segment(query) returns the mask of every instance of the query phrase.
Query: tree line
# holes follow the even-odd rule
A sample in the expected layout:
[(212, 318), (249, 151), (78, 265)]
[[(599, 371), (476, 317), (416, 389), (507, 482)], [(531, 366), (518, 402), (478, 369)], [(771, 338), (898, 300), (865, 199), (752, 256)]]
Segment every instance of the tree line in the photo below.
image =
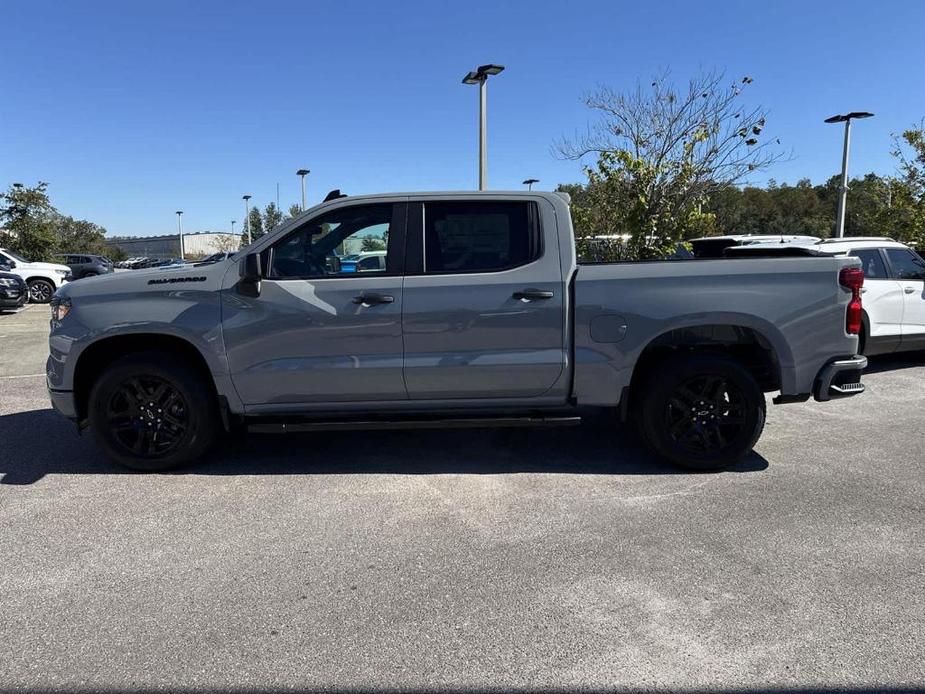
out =
[[(598, 117), (585, 132), (561, 140), (553, 146), (559, 157), (584, 161), (585, 182), (558, 186), (572, 197), (572, 211), (580, 254), (600, 260), (627, 260), (667, 257), (686, 239), (719, 234), (800, 234), (829, 237), (834, 231), (839, 176), (814, 186), (808, 179), (791, 186), (770, 181), (764, 188), (748, 184), (748, 180), (788, 157), (779, 137), (768, 135), (768, 113), (761, 107), (746, 107), (743, 96), (753, 81), (749, 75), (729, 82), (723, 73), (709, 72), (692, 78), (684, 88), (678, 88), (666, 73), (623, 93), (604, 86), (585, 96), (584, 102)], [(891, 151), (897, 170), (887, 177), (872, 173), (849, 182), (846, 228), (847, 235), (887, 236), (912, 244), (925, 244), (925, 120), (892, 137)]]
[(30, 260), (53, 260), (57, 254), (78, 253), (112, 256), (112, 250), (105, 243), (106, 229), (92, 222), (62, 214), (51, 203), (47, 192), (48, 184), (43, 181), (31, 187), (16, 183), (11, 185), (6, 192), (0, 194), (0, 246), (8, 248)]

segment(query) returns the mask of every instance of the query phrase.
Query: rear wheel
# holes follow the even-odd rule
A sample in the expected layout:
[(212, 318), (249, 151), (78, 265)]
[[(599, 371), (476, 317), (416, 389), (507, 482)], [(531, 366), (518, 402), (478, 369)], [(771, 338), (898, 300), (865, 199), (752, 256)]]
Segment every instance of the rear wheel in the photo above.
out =
[(207, 382), (197, 373), (170, 356), (152, 352), (126, 356), (117, 361), (100, 376), (90, 394), (89, 421), (99, 443), (109, 456), (121, 464), (137, 470), (158, 471), (170, 469), (197, 459), (207, 451), (218, 431), (218, 414), (215, 398)]
[(735, 464), (750, 452), (763, 430), (766, 414), (764, 394), (752, 375), (737, 361), (722, 356), (693, 355), (673, 358), (662, 363), (644, 385), (640, 416), (640, 427), (646, 439), (659, 454), (673, 463), (692, 469), (703, 470), (719, 469)]
[(42, 279), (33, 279), (28, 281), (30, 301), (33, 303), (49, 303), (54, 294), (55, 288), (50, 281)]

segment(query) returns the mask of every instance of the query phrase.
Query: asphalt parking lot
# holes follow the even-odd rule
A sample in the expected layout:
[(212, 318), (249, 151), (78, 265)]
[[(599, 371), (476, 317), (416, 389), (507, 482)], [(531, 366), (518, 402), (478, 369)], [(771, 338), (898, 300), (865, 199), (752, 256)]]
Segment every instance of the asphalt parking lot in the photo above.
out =
[(249, 437), (223, 446), (208, 463), (172, 474), (146, 475), (127, 472), (102, 459), (91, 439), (49, 410), (43, 379), (48, 308), (34, 305), (0, 321), (0, 689), (143, 689), (223, 691), (326, 688), (330, 690), (631, 689), (699, 690), (922, 689), (925, 681), (925, 353), (873, 361), (866, 395), (847, 401), (771, 407), (767, 429), (754, 455), (734, 470), (713, 474), (683, 473), (659, 463), (625, 434), (598, 427), (531, 431), (381, 432)]

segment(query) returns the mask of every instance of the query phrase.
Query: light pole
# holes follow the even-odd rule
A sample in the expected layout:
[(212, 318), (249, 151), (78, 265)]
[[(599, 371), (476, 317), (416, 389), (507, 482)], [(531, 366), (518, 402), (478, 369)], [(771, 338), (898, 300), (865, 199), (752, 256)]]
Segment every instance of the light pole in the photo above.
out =
[(306, 199), (305, 178), (311, 171), (307, 169), (300, 169), (295, 173), (300, 177), (301, 181), (301, 206), (300, 211), (304, 211), (306, 208)]
[(249, 220), (249, 201), (252, 196), (246, 193), (242, 198), (245, 203), (245, 225), (247, 241), (248, 246), (251, 242), (251, 234)]
[(539, 182), (539, 179), (531, 178), (530, 178), (523, 181), (523, 184), (528, 186), (528, 190), (532, 190), (532, 185)]
[(840, 238), (844, 237), (844, 233), (846, 209), (846, 201), (848, 189), (848, 165), (850, 141), (850, 127), (852, 119), (859, 119), (872, 117), (874, 113), (864, 112), (852, 112), (842, 115), (836, 115), (826, 119), (824, 123), (833, 123), (844, 122), (845, 126), (841, 178), (841, 183), (839, 187), (839, 191), (835, 237)]
[(183, 211), (179, 210), (176, 211), (178, 222), (179, 247), (180, 255), (180, 259), (185, 259), (184, 249), (183, 232), (182, 234), (181, 218)]
[(504, 70), (504, 66), (492, 64), (479, 66), (475, 71), (469, 72), (462, 80), (463, 84), (479, 85), (479, 190), (485, 190), (487, 186), (487, 80), (490, 75), (496, 75)]

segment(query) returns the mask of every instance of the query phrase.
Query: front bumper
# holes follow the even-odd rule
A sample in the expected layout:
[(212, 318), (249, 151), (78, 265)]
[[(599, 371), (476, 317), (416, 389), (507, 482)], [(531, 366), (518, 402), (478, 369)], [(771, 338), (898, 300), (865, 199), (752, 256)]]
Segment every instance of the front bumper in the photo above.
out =
[(28, 299), (29, 295), (28, 288), (23, 289), (17, 288), (4, 288), (0, 290), (0, 308), (6, 309), (13, 308), (18, 308), (24, 305)]
[(53, 409), (66, 418), (76, 421), (77, 417), (76, 406), (73, 391), (57, 391), (49, 389), (49, 396)]
[(813, 394), (815, 400), (822, 402), (861, 394), (866, 390), (861, 381), (861, 375), (868, 363), (867, 357), (857, 355), (849, 358), (837, 359), (830, 362), (820, 371), (816, 379)]

